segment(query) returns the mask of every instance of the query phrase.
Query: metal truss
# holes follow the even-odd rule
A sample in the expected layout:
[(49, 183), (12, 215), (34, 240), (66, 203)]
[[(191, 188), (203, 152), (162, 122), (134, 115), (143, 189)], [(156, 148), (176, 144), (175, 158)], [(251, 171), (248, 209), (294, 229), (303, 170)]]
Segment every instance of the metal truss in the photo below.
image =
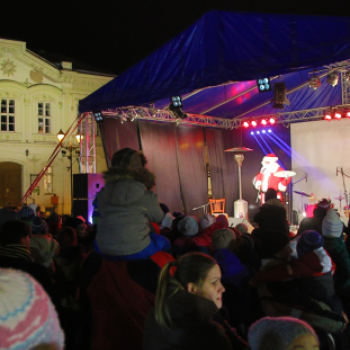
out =
[(345, 112), (350, 109), (350, 103), (345, 105), (338, 105), (329, 107), (329, 106), (310, 109), (298, 111), (289, 112), (263, 115), (255, 117), (249, 117), (240, 119), (241, 125), (244, 120), (258, 119), (274, 117), (276, 119), (276, 123), (288, 124), (296, 122), (301, 122), (315, 120), (319, 120), (323, 119), (325, 113), (327, 112), (334, 111)]
[(140, 120), (144, 120), (176, 123), (177, 125), (184, 124), (198, 125), (212, 127), (216, 128), (231, 129), (238, 127), (240, 123), (235, 120), (221, 118), (203, 115), (187, 113), (187, 118), (183, 119), (176, 118), (169, 110), (165, 109), (158, 109), (142, 107), (132, 107), (130, 108), (118, 108), (115, 110), (102, 111), (102, 115), (118, 118), (122, 121), (126, 121), (128, 120), (133, 121), (137, 119)]
[(123, 121), (139, 119), (140, 120), (145, 120), (167, 122), (172, 122), (178, 125), (183, 124), (198, 125), (224, 129), (233, 129), (241, 127), (244, 121), (248, 120), (274, 117), (276, 119), (276, 123), (288, 124), (296, 122), (301, 122), (315, 120), (319, 120), (323, 118), (325, 113), (329, 111), (337, 111), (344, 112), (350, 109), (350, 101), (348, 104), (338, 105), (329, 107), (322, 107), (297, 111), (262, 115), (255, 117), (249, 117), (237, 119), (227, 119), (187, 113), (188, 117), (184, 119), (176, 119), (169, 110), (158, 110), (143, 108), (119, 109), (115, 111), (103, 111), (102, 114), (108, 116), (119, 118)]
[(79, 133), (83, 136), (80, 145), (80, 173), (96, 173), (96, 123), (92, 113), (86, 113), (84, 118), (81, 123), (79, 127)]
[(348, 104), (350, 104), (350, 85), (349, 72), (346, 72), (342, 71), (341, 74), (341, 78), (342, 96), (342, 103), (343, 105)]

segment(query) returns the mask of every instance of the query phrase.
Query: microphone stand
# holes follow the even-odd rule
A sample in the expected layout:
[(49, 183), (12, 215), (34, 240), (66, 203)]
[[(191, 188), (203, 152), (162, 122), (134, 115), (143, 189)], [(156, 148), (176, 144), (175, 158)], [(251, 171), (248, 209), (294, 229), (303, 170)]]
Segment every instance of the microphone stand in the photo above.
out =
[[(290, 184), (290, 188), (291, 198), (293, 198), (293, 189), (294, 185), (295, 185), (300, 182), (307, 178), (307, 174), (304, 175), (304, 176), (295, 182), (293, 183), (291, 180)], [(292, 202), (289, 207), (290, 208), (289, 213), (289, 218), (293, 218), (292, 214), (293, 212), (293, 202)], [(302, 213), (304, 212), (303, 201), (303, 197), (302, 200)], [(298, 216), (297, 221), (299, 221), (299, 217)], [(297, 222), (297, 226), (298, 224), (300, 222)], [(290, 203), (290, 199), (289, 197), (289, 201)], [(295, 224), (294, 221), (293, 224)]]
[[(337, 175), (339, 171), (340, 172), (342, 176), (343, 185), (344, 193), (345, 198), (348, 209), (349, 211), (349, 202), (348, 193), (346, 189), (345, 180), (344, 176), (345, 177), (346, 177), (350, 178), (350, 176), (345, 174), (343, 171), (343, 167), (341, 165), (341, 167), (337, 167), (336, 172), (337, 170)], [(340, 170), (338, 169), (340, 168)]]
[(192, 208), (192, 210), (194, 210), (203, 209), (204, 213), (207, 213), (207, 208), (209, 204), (208, 202), (207, 204), (205, 204)]

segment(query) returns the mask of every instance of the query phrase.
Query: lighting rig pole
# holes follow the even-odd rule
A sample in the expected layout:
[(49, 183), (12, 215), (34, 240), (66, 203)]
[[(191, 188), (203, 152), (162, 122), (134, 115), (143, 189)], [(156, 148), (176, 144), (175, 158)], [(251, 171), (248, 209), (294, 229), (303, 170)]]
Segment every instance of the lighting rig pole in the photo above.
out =
[[(72, 216), (73, 206), (73, 172), (72, 168), (73, 162), (73, 152), (77, 153), (75, 154), (80, 154), (80, 141), (82, 140), (83, 136), (78, 132), (75, 136), (75, 138), (78, 143), (78, 145), (73, 145), (72, 141), (70, 141), (65, 145), (61, 144), (61, 149), (62, 156), (68, 158), (70, 162), (70, 183), (71, 203), (71, 214)], [(61, 128), (58, 134), (57, 133), (57, 138), (60, 142), (64, 137), (65, 133), (64, 133)], [(69, 154), (67, 155), (66, 156), (68, 150)]]

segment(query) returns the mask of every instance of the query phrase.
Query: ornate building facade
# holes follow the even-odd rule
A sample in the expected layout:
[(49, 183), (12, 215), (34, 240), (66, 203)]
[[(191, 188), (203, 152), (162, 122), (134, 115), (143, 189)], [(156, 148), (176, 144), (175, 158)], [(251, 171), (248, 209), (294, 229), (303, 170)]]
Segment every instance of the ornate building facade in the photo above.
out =
[[(52, 63), (27, 49), (25, 42), (0, 39), (0, 100), (1, 104), (0, 123), (0, 208), (7, 205), (16, 206), (31, 184), (36, 176), (46, 164), (58, 143), (56, 136), (60, 130), (66, 131), (77, 118), (79, 100), (84, 98), (111, 80), (115, 76), (74, 69), (71, 62)], [(70, 160), (64, 152), (57, 156), (44, 176), (27, 200), (28, 204), (34, 202), (42, 207), (48, 208), (52, 207), (52, 195), (58, 196), (58, 204), (55, 210), (60, 214), (70, 214), (71, 208), (71, 181)], [(106, 169), (106, 163), (100, 139), (96, 137), (96, 172), (100, 173)], [(72, 156), (72, 174), (79, 173), (79, 164), (78, 157)], [(72, 144), (77, 141), (71, 139)]]

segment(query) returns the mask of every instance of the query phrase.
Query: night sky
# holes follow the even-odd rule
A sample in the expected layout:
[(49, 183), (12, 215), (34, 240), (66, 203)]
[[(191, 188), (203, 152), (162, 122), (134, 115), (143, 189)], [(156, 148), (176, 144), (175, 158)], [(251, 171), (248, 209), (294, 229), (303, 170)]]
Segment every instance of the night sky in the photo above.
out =
[(199, 0), (177, 1), (137, 1), (133, 0), (125, 1), (109, 1), (99, 0), (91, 1), (59, 0), (33, 1), (3, 0), (0, 7), (0, 38), (27, 41), (27, 48), (37, 53), (41, 50), (47, 53), (47, 59), (51, 58), (48, 53), (60, 54), (69, 58), (85, 62), (101, 71), (116, 74), (120, 74), (168, 41), (200, 18), (204, 13), (215, 9), (242, 12), (255, 12), (296, 14), (350, 16), (350, 5), (348, 1), (334, 0), (330, 1), (300, 0), (291, 1), (261, 0), (225, 1), (219, 0), (203, 1)]

